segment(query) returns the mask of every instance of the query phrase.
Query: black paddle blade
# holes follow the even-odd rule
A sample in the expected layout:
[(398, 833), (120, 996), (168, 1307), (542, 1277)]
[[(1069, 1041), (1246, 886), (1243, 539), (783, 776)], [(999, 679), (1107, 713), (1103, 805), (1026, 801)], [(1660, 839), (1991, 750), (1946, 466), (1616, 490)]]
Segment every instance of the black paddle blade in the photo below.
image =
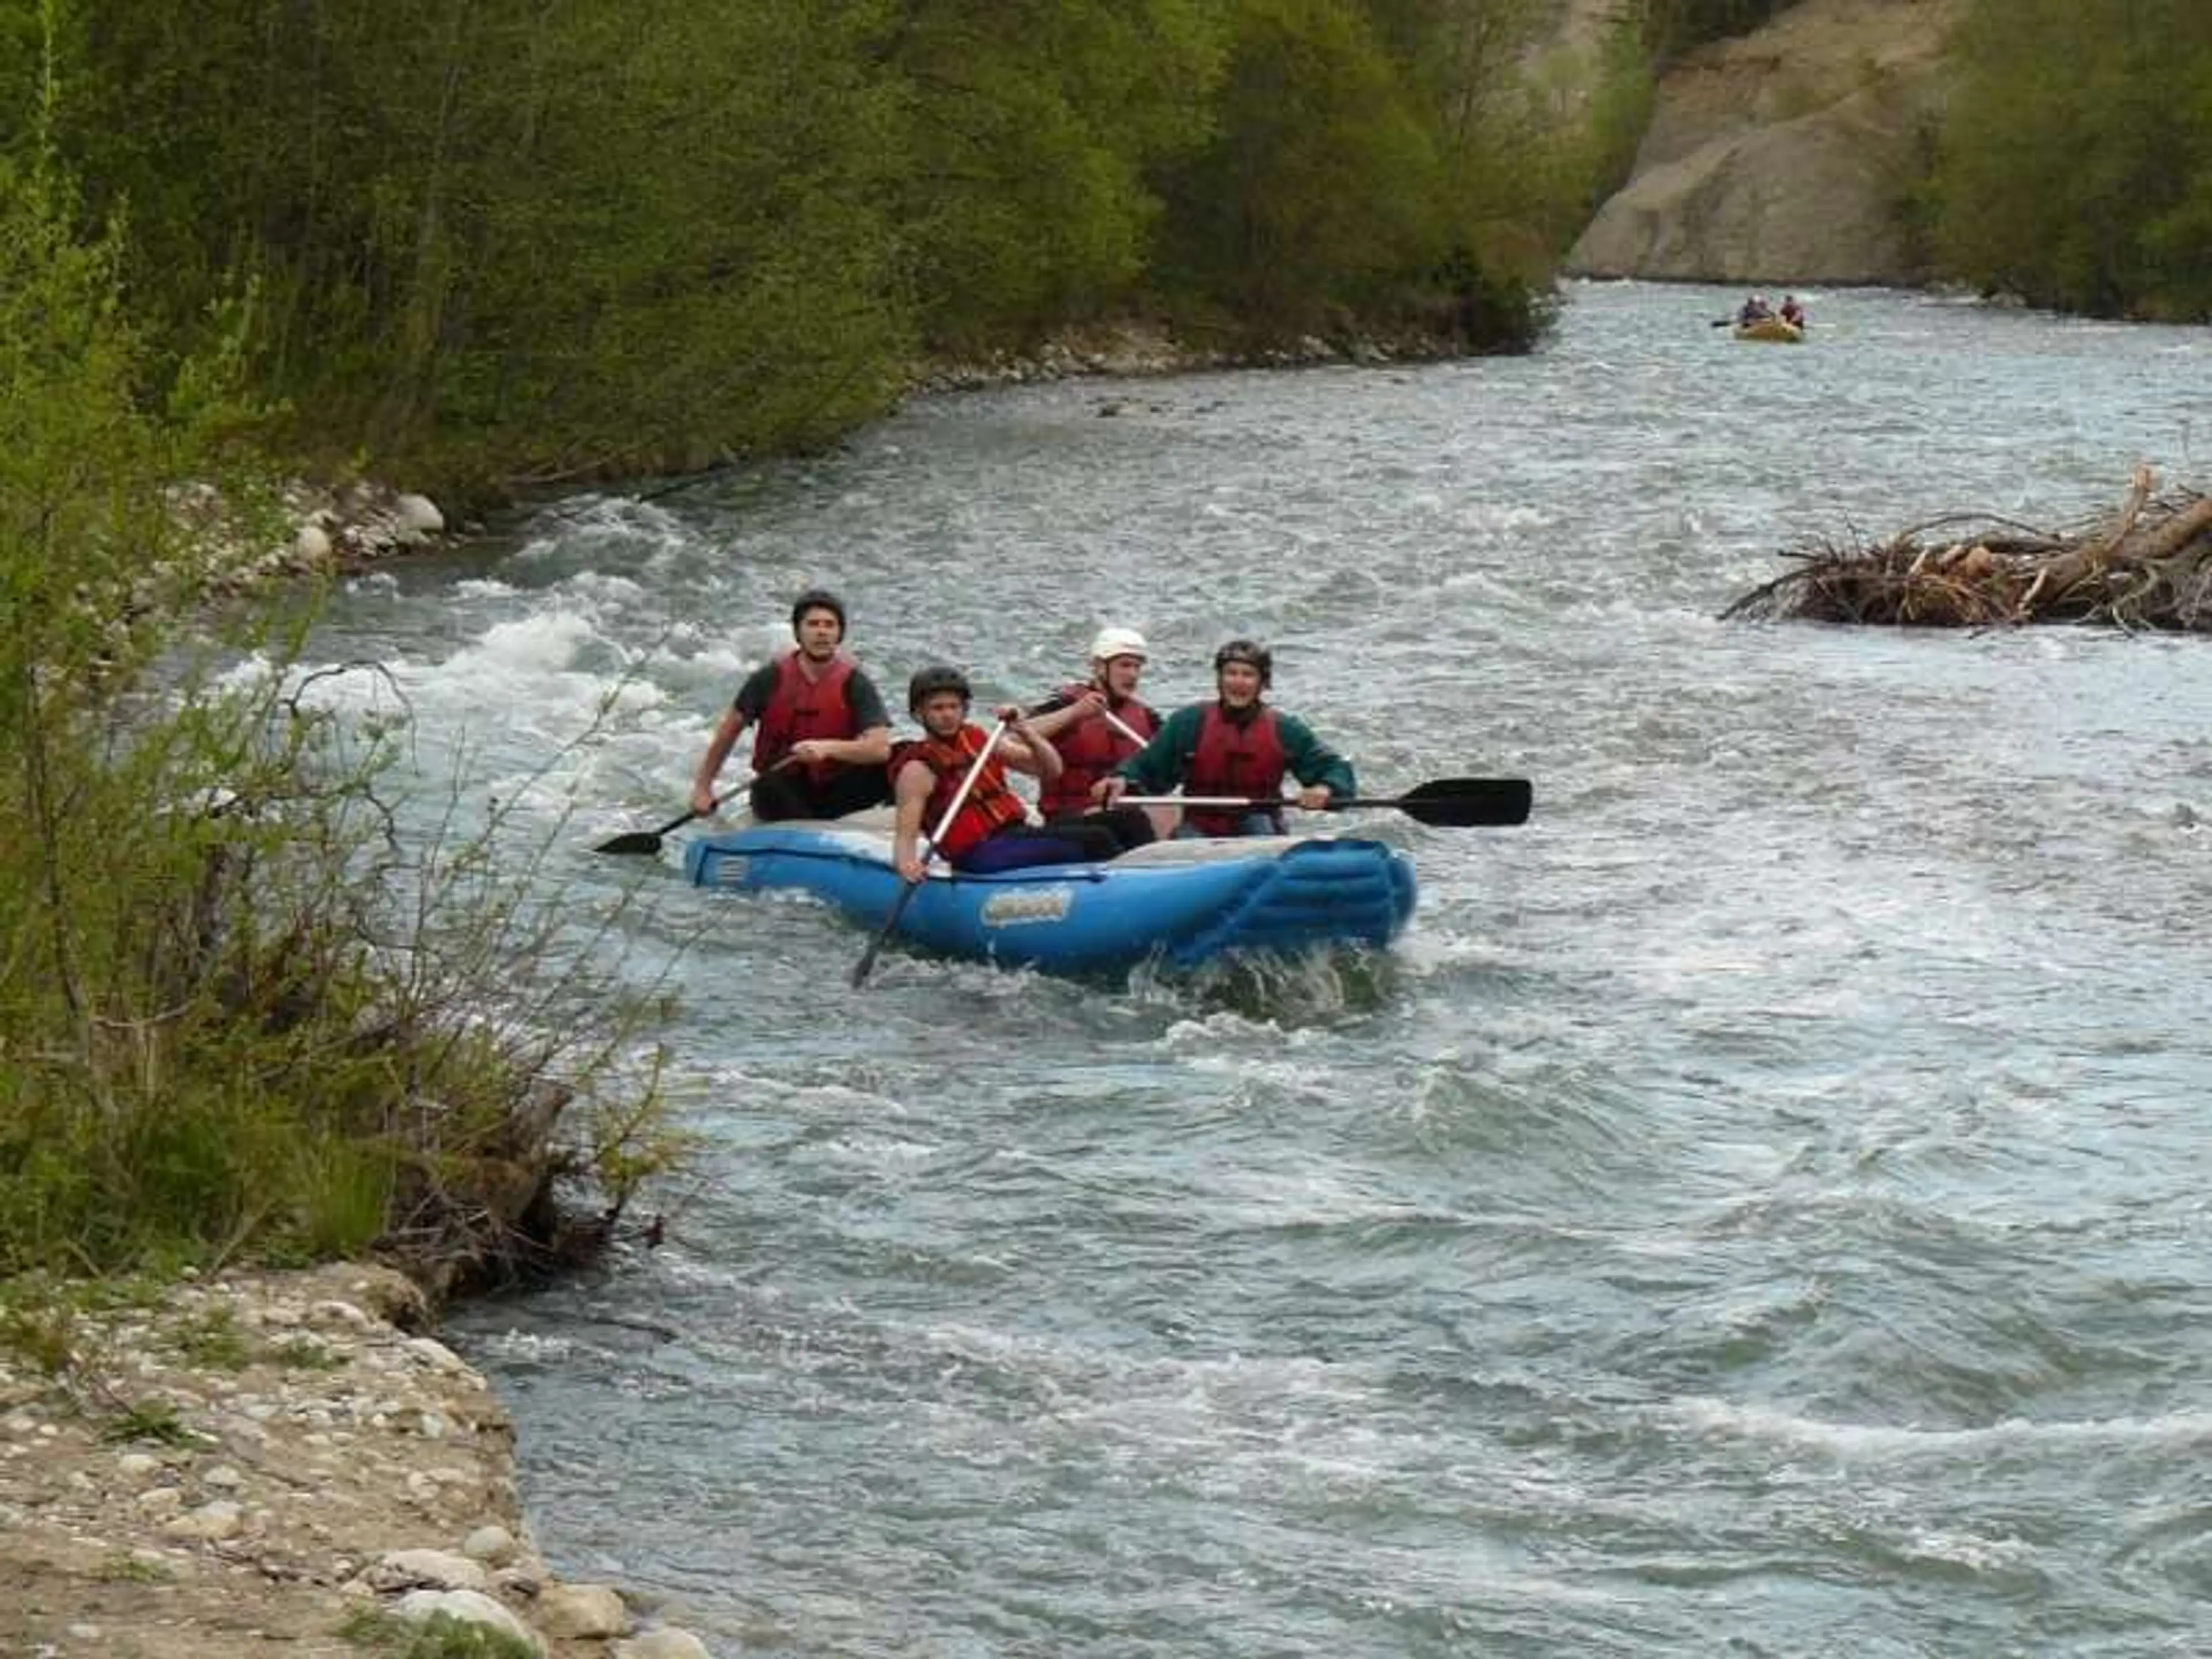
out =
[(593, 849), (595, 853), (605, 854), (657, 854), (661, 848), (662, 838), (659, 834), (646, 831), (635, 831), (617, 836), (599, 845)]
[[(614, 837), (595, 848), (595, 853), (605, 854), (652, 854), (659, 853), (665, 836), (702, 816), (697, 811), (688, 811), (651, 831), (629, 832)], [(717, 799), (714, 805), (720, 806), (720, 799)]]
[(1533, 791), (1527, 779), (1462, 778), (1435, 780), (1418, 786), (1394, 801), (1376, 805), (1394, 805), (1419, 823), (1442, 827), (1510, 826), (1525, 823), (1530, 814)]

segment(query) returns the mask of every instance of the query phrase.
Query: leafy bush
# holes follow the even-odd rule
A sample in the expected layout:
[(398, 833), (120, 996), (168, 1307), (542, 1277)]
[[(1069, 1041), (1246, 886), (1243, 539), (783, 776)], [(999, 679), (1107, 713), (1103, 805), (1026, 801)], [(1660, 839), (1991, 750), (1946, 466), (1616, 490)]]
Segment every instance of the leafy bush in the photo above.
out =
[(1941, 136), (1935, 180), (1925, 204), (1942, 273), (1954, 280), (2056, 308), (2106, 315), (2146, 314), (2179, 319), (2212, 319), (2212, 10), (2180, 0), (1979, 0), (1953, 46), (1960, 76)]
[[(231, 612), (234, 632), (212, 632), (206, 586), (269, 534), (253, 504), (265, 497), (231, 443), (242, 422), (235, 342), (166, 363), (149, 349), (123, 307), (118, 234), (80, 239), (68, 178), (44, 151), (28, 166), (0, 166), (0, 842), (10, 854), (0, 866), (0, 1279), (35, 1268), (98, 1273), (252, 1256), (307, 1261), (384, 1246), (441, 1261), (491, 1251), (556, 1169), (555, 1131), (572, 1098), (586, 1101), (580, 1149), (558, 1167), (610, 1175), (612, 1206), (672, 1156), (649, 1085), (598, 1113), (591, 1089), (629, 1047), (618, 1004), (605, 1020), (577, 1018), (578, 988), (558, 978), (531, 994), (531, 968), (550, 958), (555, 908), (489, 876), (499, 822), (410, 848), (392, 833), (392, 732), (349, 729), (314, 708), (289, 663), (301, 637), (247, 606)], [(225, 672), (247, 650), (274, 672)]]

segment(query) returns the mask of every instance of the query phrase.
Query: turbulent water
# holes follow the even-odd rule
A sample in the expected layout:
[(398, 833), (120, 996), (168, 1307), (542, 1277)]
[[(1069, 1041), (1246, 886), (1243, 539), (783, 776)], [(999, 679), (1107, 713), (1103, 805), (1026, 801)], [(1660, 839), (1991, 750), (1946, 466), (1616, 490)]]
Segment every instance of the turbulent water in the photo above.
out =
[[(1810, 343), (1753, 347), (1708, 326), (1737, 296), (1692, 288), (1577, 288), (1547, 348), (1525, 360), (1058, 385), (923, 402), (819, 461), (554, 503), (499, 544), (356, 583), (323, 629), (319, 655), (383, 660), (414, 712), (422, 762), (546, 829), (576, 805), (541, 876), (585, 913), (643, 884), (616, 939), (673, 995), (672, 1084), (702, 1153), (668, 1206), (668, 1242), (582, 1284), (464, 1310), (453, 1335), (514, 1408), (533, 1522), (562, 1571), (651, 1589), (721, 1651), (820, 1656), (1990, 1655), (2198, 1653), (2212, 1644), (2212, 1328), (2204, 922), (2212, 876), (2212, 643), (2059, 630), (1917, 635), (1716, 621), (1806, 537), (1880, 536), (1966, 508), (2065, 529), (2121, 497), (2137, 460), (2203, 484), (2212, 334), (2079, 324), (1891, 292), (1815, 295)], [(591, 840), (675, 815), (716, 712), (816, 580), (848, 596), (855, 648), (893, 696), (927, 659), (966, 663), (994, 699), (1056, 684), (1103, 622), (1146, 632), (1157, 701), (1196, 697), (1218, 640), (1249, 631), (1275, 645), (1278, 697), (1353, 757), (1370, 792), (1456, 774), (1528, 775), (1536, 812), (1517, 830), (1371, 825), (1413, 853), (1422, 907), (1387, 956), (1255, 974), (1088, 986), (890, 955), (865, 993), (844, 984), (863, 933), (805, 902), (691, 892), (671, 868), (590, 856)]]

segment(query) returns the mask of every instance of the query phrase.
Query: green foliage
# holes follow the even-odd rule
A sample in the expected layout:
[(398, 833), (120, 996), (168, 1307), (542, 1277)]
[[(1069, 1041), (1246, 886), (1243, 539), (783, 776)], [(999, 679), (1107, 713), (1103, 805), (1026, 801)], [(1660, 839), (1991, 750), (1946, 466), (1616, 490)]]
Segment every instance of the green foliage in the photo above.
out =
[[(228, 391), (235, 353), (161, 358), (124, 310), (116, 234), (80, 240), (65, 174), (44, 164), (0, 170), (0, 842), (10, 853), (0, 867), (0, 1279), (36, 1268), (94, 1273), (251, 1256), (289, 1261), (359, 1254), (375, 1243), (442, 1261), (495, 1246), (479, 1224), (488, 1188), (530, 1191), (569, 1090), (583, 1094), (582, 1144), (605, 1152), (622, 1193), (657, 1160), (658, 1099), (649, 1086), (602, 1109), (589, 1087), (628, 1043), (619, 1003), (592, 1012), (587, 988), (556, 976), (534, 1005), (525, 989), (560, 924), (557, 893), (530, 902), (490, 874), (501, 822), (407, 848), (388, 834), (392, 808), (379, 796), (397, 738), (337, 722), (288, 669), (299, 638), (266, 627), (243, 641), (195, 639), (176, 620), (206, 579), (264, 532), (248, 513), (252, 482), (223, 463), (241, 408)], [(250, 646), (272, 672), (220, 681), (211, 668)]]
[(173, 1581), (174, 1572), (160, 1562), (116, 1551), (106, 1557), (94, 1571), (95, 1580), (106, 1583), (164, 1583)]
[(910, 335), (896, 299), (893, 236), (884, 216), (890, 98), (860, 50), (872, 9), (821, 0), (586, 5), (574, 0), (341, 0), (307, 9), (276, 0), (213, 0), (185, 10), (116, 0), (78, 0), (64, 106), (68, 149), (103, 205), (126, 202), (168, 337), (191, 346), (204, 306), (249, 275), (262, 297), (258, 368), (272, 398), (297, 411), (284, 436), (314, 449), (336, 432), (428, 472), (495, 466), (548, 474), (703, 459), (732, 449), (813, 441), (881, 407)]
[(1480, 346), (1526, 345), (1534, 331), (1533, 295), (1500, 307), (1476, 301), (1519, 289), (1543, 259), (1544, 230), (1524, 216), (1530, 202), (1510, 182), (1521, 155), (1545, 140), (1513, 125), (1525, 107), (1506, 95), (1522, 38), (1474, 30), (1457, 8), (1401, 4), (1369, 8), (1355, 0), (1242, 0), (1232, 9), (1237, 28), (1213, 136), (1203, 147), (1160, 172), (1167, 209), (1155, 280), (1189, 326), (1267, 341), (1312, 332), (1340, 337), (1390, 324)]
[(1224, 40), (1209, 8), (1181, 0), (910, 0), (886, 17), (880, 48), (903, 114), (899, 215), (912, 251), (912, 276), (925, 333), (939, 347), (971, 349), (998, 338), (1027, 339), (1057, 320), (1089, 316), (1129, 292), (1143, 267), (1158, 204), (1145, 179), (1148, 164), (1186, 148), (1206, 132), (1207, 98), (1218, 73)]
[(265, 1351), (263, 1357), (280, 1368), (297, 1370), (325, 1371), (342, 1368), (346, 1362), (343, 1357), (327, 1346), (309, 1338), (295, 1337), (273, 1345)]
[(1242, 0), (1236, 52), (1221, 98), (1221, 131), (1212, 143), (1171, 174), (1169, 282), (1179, 281), (1222, 304), (1234, 315), (1283, 332), (1325, 326), (1333, 307), (1353, 302), (1370, 283), (1441, 250), (1435, 243), (1440, 161), (1375, 37), (1354, 7), (1340, 0)]
[(194, 1445), (196, 1437), (184, 1425), (175, 1406), (167, 1401), (153, 1401), (122, 1406), (102, 1426), (100, 1437), (109, 1444), (123, 1444), (143, 1441), (169, 1446)]
[[(696, 465), (735, 453), (815, 447), (885, 406), (919, 349), (982, 353), (1177, 292), (1231, 315), (1256, 301), (1255, 332), (1297, 318), (1436, 296), (1438, 251), (1459, 248), (1492, 273), (1541, 283), (1598, 170), (1577, 123), (1529, 119), (1524, 52), (1549, 12), (1534, 0), (642, 0), (618, 8), (566, 0), (222, 0), (179, 9), (128, 0), (0, 0), (0, 157), (51, 153), (87, 185), (76, 224), (114, 224), (150, 374), (161, 378), (246, 346), (260, 432), (335, 469), (362, 453), (431, 489)], [(1306, 134), (1263, 103), (1273, 85), (1322, 125)]]
[(234, 1313), (228, 1306), (217, 1306), (192, 1319), (171, 1328), (166, 1334), (169, 1344), (192, 1365), (241, 1371), (253, 1360), (255, 1350), (239, 1325)]
[(75, 1362), (74, 1352), (77, 1330), (76, 1311), (66, 1301), (54, 1297), (43, 1287), (27, 1283), (2, 1288), (9, 1293), (0, 1295), (0, 1351), (12, 1354), (43, 1376), (52, 1379), (63, 1376)]
[(507, 1632), (440, 1613), (416, 1625), (380, 1609), (365, 1607), (349, 1614), (337, 1633), (354, 1644), (392, 1659), (535, 1659), (536, 1651), (529, 1644)]
[(2212, 316), (2212, 11), (2181, 0), (1980, 0), (1954, 46), (1960, 75), (1943, 130), (1929, 209), (1939, 267), (1947, 276), (2047, 307), (2105, 315), (2141, 314), (2200, 319)]

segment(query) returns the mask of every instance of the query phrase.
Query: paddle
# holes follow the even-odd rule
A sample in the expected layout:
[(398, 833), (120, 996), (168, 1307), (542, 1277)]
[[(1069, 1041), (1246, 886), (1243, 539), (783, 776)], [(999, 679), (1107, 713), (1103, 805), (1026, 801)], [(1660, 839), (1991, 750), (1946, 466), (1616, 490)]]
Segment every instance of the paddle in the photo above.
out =
[[(1100, 716), (1121, 736), (1142, 747), (1150, 741), (1115, 714), (1109, 707), (1099, 709)], [(1054, 713), (1070, 706), (1074, 699), (1056, 696), (1030, 708), (1026, 712), (1031, 717)]]
[[(1531, 783), (1526, 779), (1456, 778), (1426, 781), (1395, 798), (1358, 797), (1332, 801), (1327, 811), (1386, 807), (1401, 811), (1421, 823), (1439, 827), (1506, 826), (1524, 823), (1529, 814), (1532, 799)], [(1207, 810), (1268, 810), (1297, 806), (1291, 799), (1122, 795), (1115, 805), (1168, 805)]]
[[(629, 832), (612, 838), (592, 849), (597, 853), (619, 854), (656, 854), (660, 851), (663, 836), (705, 814), (693, 810), (653, 830)], [(770, 773), (778, 772), (795, 763), (797, 757), (787, 753), (768, 768)], [(707, 811), (711, 812), (730, 797), (726, 795), (714, 798)]]
[(1122, 736), (1142, 748), (1150, 742), (1108, 708), (1101, 711), (1103, 719)]
[[(611, 838), (594, 848), (595, 853), (614, 854), (656, 854), (660, 851), (663, 836), (705, 814), (693, 810), (652, 830), (629, 832)], [(719, 796), (708, 811), (713, 810), (721, 803)]]
[[(927, 837), (921, 853), (924, 880), (938, 843), (950, 830), (978, 776), (1012, 722), (1011, 719), (1001, 718), (964, 777), (934, 830)], [(879, 952), (893, 933), (921, 881), (905, 882), (880, 930), (871, 941), (852, 973), (850, 983), (857, 989), (864, 984)]]

